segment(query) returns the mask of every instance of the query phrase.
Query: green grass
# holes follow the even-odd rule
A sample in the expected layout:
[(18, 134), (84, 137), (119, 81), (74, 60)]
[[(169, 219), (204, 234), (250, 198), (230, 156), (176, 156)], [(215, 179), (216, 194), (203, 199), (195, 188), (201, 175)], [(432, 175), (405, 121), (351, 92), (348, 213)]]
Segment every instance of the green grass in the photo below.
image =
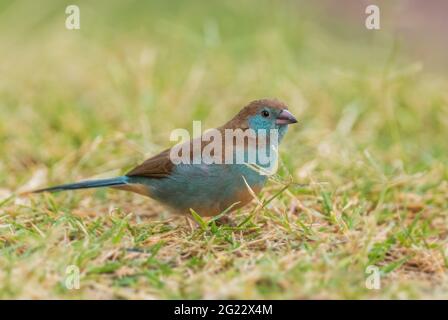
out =
[[(81, 1), (81, 31), (65, 30), (65, 7), (57, 1), (3, 1), (0, 7), (0, 268), (0, 298), (189, 298), (288, 298), (448, 298), (447, 274), (448, 190), (448, 79), (445, 74), (429, 73), (421, 62), (406, 53), (388, 29), (372, 33), (362, 27), (326, 21), (324, 13), (303, 3), (258, 1), (223, 2), (157, 2)], [(263, 97), (276, 97), (288, 103), (300, 123), (289, 131), (280, 149), (282, 162), (278, 176), (263, 190), (256, 201), (234, 214), (235, 227), (215, 225), (214, 221), (200, 220), (198, 226), (170, 213), (155, 202), (136, 195), (110, 190), (84, 191), (16, 198), (16, 192), (58, 183), (121, 174), (146, 157), (168, 147), (170, 130), (181, 127), (191, 129), (191, 120), (202, 120), (208, 128), (223, 124), (248, 101)], [(365, 269), (370, 265), (378, 266), (382, 273), (380, 290), (367, 290)], [(81, 271), (80, 290), (68, 290), (65, 285), (67, 266), (76, 265)]]

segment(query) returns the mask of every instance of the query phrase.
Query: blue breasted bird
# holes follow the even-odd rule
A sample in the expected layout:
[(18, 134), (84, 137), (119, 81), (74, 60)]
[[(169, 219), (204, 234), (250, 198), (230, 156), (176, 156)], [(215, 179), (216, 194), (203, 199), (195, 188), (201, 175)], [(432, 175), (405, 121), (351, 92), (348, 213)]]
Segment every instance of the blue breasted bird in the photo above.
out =
[[(258, 193), (264, 185), (267, 179), (267, 175), (251, 166), (243, 163), (212, 163), (204, 161), (197, 163), (181, 163), (175, 164), (170, 157), (170, 148), (147, 160), (123, 176), (108, 179), (94, 180), (62, 185), (34, 191), (34, 193), (45, 192), (54, 192), (79, 189), (107, 187), (134, 192), (150, 197), (169, 207), (178, 213), (190, 213), (190, 208), (203, 216), (214, 216), (219, 214), (230, 207), (234, 210), (243, 206), (252, 200), (253, 192)], [(223, 133), (227, 129), (241, 129), (244, 133), (248, 128), (258, 132), (274, 130), (278, 133), (278, 141), (281, 141), (287, 130), (288, 125), (297, 122), (284, 103), (273, 99), (262, 99), (253, 101), (246, 106), (232, 119), (217, 130)], [(266, 168), (266, 163), (256, 163), (260, 160), (256, 156), (255, 165), (259, 164), (261, 168)], [(259, 149), (259, 137), (255, 136), (255, 146)], [(206, 147), (207, 142), (200, 142), (201, 151)], [(244, 144), (246, 156), (250, 144)], [(268, 146), (271, 142), (270, 139), (266, 139)], [(276, 157), (271, 157), (272, 161), (277, 161)], [(192, 144), (192, 140), (185, 142)], [(231, 143), (236, 143), (233, 138)], [(233, 148), (235, 152), (239, 148)]]

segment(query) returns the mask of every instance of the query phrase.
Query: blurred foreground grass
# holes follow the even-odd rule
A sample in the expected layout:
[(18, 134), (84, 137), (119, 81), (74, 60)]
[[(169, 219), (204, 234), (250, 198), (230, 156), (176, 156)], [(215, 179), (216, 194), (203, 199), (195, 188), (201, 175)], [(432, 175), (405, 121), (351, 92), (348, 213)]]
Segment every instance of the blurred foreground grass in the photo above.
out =
[[(447, 194), (448, 78), (442, 74), (426, 73), (422, 63), (408, 57), (388, 31), (372, 32), (323, 23), (328, 16), (302, 2), (244, 1), (240, 2), (170, 1), (131, 1), (125, 5), (118, 1), (77, 1), (81, 9), (81, 31), (65, 30), (65, 4), (54, 1), (1, 1), (0, 10), (0, 298), (420, 298), (425, 297), (448, 298), (447, 271)], [(87, 191), (19, 198), (12, 193), (50, 184), (119, 174), (168, 145), (170, 130), (180, 127), (191, 128), (191, 120), (203, 120), (207, 128), (222, 124), (247, 102), (260, 97), (276, 97), (288, 103), (301, 122), (289, 132), (281, 148), (283, 181), (295, 180), (287, 190), (273, 180), (259, 197), (264, 201), (276, 197), (264, 207), (249, 206), (235, 215), (241, 227), (189, 226), (183, 217), (172, 216), (150, 199), (110, 190)], [(381, 267), (381, 290), (367, 290), (365, 269), (370, 265)], [(81, 270), (80, 290), (69, 290), (65, 287), (66, 267), (76, 264)]]

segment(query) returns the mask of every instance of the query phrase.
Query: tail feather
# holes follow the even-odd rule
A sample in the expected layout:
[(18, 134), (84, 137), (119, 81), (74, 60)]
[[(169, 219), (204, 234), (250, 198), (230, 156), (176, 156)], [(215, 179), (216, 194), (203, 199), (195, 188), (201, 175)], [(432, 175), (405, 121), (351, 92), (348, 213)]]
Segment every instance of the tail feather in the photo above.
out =
[(122, 176), (120, 177), (112, 178), (108, 179), (94, 180), (86, 181), (75, 183), (61, 185), (32, 191), (32, 193), (53, 192), (57, 192), (61, 191), (81, 189), (95, 188), (104, 187), (110, 187), (123, 185), (127, 184), (128, 177)]

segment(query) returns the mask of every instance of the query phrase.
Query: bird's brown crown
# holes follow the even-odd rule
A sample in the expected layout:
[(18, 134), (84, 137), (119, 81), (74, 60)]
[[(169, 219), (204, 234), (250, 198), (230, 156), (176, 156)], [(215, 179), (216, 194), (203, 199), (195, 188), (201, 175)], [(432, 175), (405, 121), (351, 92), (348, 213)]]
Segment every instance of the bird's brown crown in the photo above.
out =
[(264, 108), (271, 108), (280, 110), (288, 109), (286, 104), (276, 99), (258, 99), (260, 100), (255, 100), (251, 102), (247, 105), (231, 120), (222, 127), (229, 128), (238, 128), (245, 129), (247, 126), (247, 119), (251, 116), (255, 115), (260, 112)]

